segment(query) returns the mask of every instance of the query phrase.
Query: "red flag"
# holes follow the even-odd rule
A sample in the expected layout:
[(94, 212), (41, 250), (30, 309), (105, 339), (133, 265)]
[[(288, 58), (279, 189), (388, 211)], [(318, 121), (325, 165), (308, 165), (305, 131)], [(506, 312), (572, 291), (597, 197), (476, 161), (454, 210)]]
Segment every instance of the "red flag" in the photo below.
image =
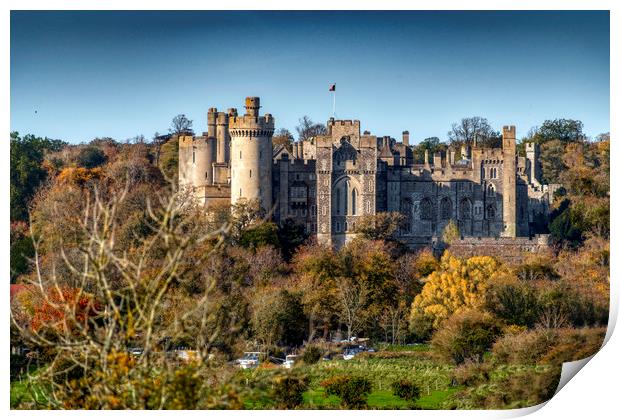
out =
[(331, 91), (335, 91), (336, 89), (336, 84), (331, 84), (329, 88), (330, 93)]

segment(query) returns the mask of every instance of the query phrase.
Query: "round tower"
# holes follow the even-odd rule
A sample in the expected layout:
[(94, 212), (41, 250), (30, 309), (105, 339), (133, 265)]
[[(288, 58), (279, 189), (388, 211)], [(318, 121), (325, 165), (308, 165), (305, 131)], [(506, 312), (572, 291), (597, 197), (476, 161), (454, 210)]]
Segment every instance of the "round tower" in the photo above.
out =
[(247, 97), (245, 101), (246, 114), (242, 116), (231, 116), (229, 120), (229, 128), (231, 139), (230, 165), (231, 169), (231, 204), (233, 205), (241, 200), (253, 200), (258, 199), (263, 209), (267, 211), (271, 210), (272, 204), (272, 138), (274, 130), (274, 119), (269, 113), (259, 117), (260, 101), (259, 97)]

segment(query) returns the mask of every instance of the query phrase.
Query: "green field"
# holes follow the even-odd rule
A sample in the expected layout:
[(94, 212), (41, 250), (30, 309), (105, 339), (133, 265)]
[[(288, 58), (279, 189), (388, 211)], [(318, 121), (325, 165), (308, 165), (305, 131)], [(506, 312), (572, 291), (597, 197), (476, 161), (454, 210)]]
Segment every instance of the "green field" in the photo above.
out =
[[(336, 409), (340, 407), (340, 401), (338, 397), (326, 395), (321, 385), (323, 380), (339, 375), (351, 375), (364, 377), (372, 383), (372, 391), (368, 398), (368, 407), (374, 409), (407, 409), (411, 408), (409, 403), (392, 394), (391, 384), (397, 380), (406, 379), (418, 384), (422, 390), (422, 396), (416, 403), (418, 409), (442, 409), (444, 401), (461, 388), (451, 386), (453, 366), (432, 360), (427, 353), (428, 346), (418, 346), (413, 352), (409, 346), (405, 348), (390, 348), (386, 351), (354, 358), (348, 361), (342, 360), (322, 361), (314, 365), (295, 367), (291, 373), (307, 376), (310, 381), (308, 390), (304, 394), (303, 409)], [(246, 408), (268, 408), (272, 403), (264, 394), (248, 393), (244, 398)], [(258, 371), (244, 371), (241, 375), (255, 378), (271, 373), (258, 368)]]
[[(360, 376), (369, 380), (373, 386), (367, 402), (370, 409), (397, 409), (502, 408), (516, 408), (535, 404), (539, 402), (535, 397), (527, 393), (528, 385), (540, 380), (549, 370), (549, 366), (519, 365), (498, 365), (489, 370), (487, 381), (473, 383), (469, 386), (454, 386), (455, 365), (439, 362), (430, 355), (428, 347), (420, 346), (417, 350), (392, 348), (372, 354), (365, 354), (348, 361), (343, 360), (321, 361), (313, 365), (299, 365), (290, 371), (279, 367), (262, 368), (236, 371), (235, 382), (238, 386), (239, 394), (246, 409), (273, 409), (276, 405), (274, 401), (270, 383), (274, 375), (290, 374), (308, 377), (308, 388), (303, 394), (302, 409), (341, 409), (340, 398), (326, 395), (321, 382), (332, 377), (342, 375)], [(42, 386), (34, 379), (23, 378), (11, 382), (10, 407), (30, 408), (45, 406), (46, 401)], [(403, 378), (420, 386), (422, 396), (412, 405), (392, 393), (392, 383)], [(502, 402), (504, 391), (498, 385), (514, 379), (520, 385), (515, 400)], [(30, 374), (37, 374), (34, 368)], [(39, 404), (34, 404), (35, 397)]]

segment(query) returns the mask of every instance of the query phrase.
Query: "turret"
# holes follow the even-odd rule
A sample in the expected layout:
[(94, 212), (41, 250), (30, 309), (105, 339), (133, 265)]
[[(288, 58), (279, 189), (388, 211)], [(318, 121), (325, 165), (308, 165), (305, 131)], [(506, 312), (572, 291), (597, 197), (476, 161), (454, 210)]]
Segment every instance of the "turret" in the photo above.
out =
[(259, 200), (262, 208), (268, 211), (272, 208), (272, 138), (274, 130), (274, 119), (269, 113), (259, 117), (260, 101), (259, 97), (246, 97), (245, 102), (246, 112), (244, 116), (231, 116), (229, 120), (231, 141), (230, 161), (231, 165), (231, 205), (241, 200)]
[(207, 123), (208, 127), (207, 136), (215, 138), (216, 136), (217, 114), (217, 108), (209, 108), (207, 116)]
[(403, 144), (408, 146), (409, 144), (409, 131), (403, 131), (402, 134), (402, 142)]
[(529, 182), (536, 185), (540, 184), (539, 176), (540, 174), (539, 151), (539, 145), (533, 142), (528, 142), (525, 144), (526, 150), (526, 158), (529, 163), (529, 171), (528, 176)]
[(217, 148), (217, 163), (221, 164), (229, 161), (230, 154), (229, 151), (229, 117), (227, 113), (222, 112), (218, 112), (216, 119), (216, 126)]

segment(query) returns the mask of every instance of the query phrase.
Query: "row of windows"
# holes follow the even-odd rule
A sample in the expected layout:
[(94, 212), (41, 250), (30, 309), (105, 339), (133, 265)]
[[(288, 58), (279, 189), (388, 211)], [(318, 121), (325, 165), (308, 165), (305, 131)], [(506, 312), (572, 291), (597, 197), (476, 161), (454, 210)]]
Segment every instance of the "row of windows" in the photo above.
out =
[[(435, 209), (432, 202), (429, 198), (425, 198), (420, 203), (420, 220), (435, 220)], [(441, 199), (439, 206), (439, 215), (442, 220), (447, 220), (453, 218), (452, 202), (449, 198), (445, 197)], [(466, 198), (460, 201), (458, 211), (461, 220), (469, 220), (472, 216), (472, 202)], [(492, 203), (486, 207), (486, 217), (489, 219), (494, 219), (496, 214), (495, 205)], [(474, 210), (476, 215), (480, 215), (483, 210), (479, 207), (475, 207)], [(409, 203), (406, 207), (410, 207)]]
[(483, 178), (487, 178), (496, 179), (498, 178), (498, 171), (497, 173), (498, 168), (483, 168)]

